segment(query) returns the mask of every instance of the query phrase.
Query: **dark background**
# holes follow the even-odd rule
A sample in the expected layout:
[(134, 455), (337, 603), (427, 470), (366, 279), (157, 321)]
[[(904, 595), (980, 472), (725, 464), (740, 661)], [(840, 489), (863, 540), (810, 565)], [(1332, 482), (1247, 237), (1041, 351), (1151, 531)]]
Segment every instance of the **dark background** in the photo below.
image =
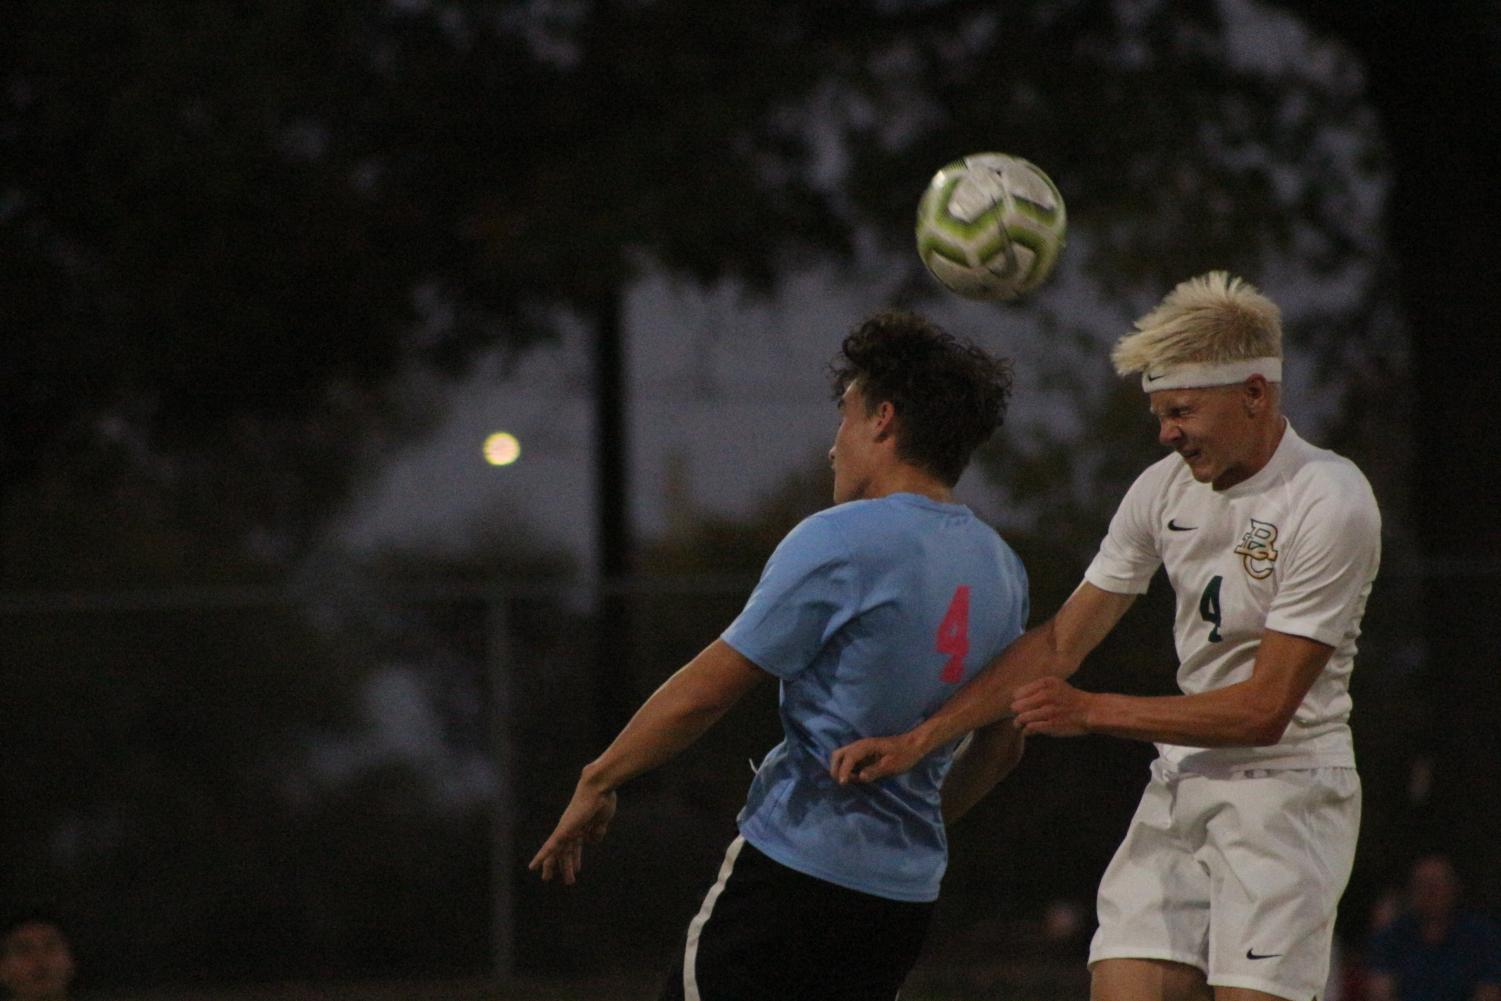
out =
[[(575, 892), (540, 886), (522, 872), (584, 764), (647, 693), (729, 621), (780, 534), (827, 500), (819, 470), (796, 470), (746, 518), (696, 514), (655, 535), (635, 531), (626, 431), (627, 292), (654, 274), (710, 289), (732, 281), (751, 305), (811, 268), (854, 281), (879, 269), (883, 301), (942, 311), (950, 306), (909, 252), (915, 200), (935, 167), (965, 152), (1000, 148), (1044, 165), (1071, 209), (1066, 287), (993, 312), (995, 325), (1030, 323), (1059, 346), (1017, 389), (1060, 399), (1070, 418), (1009, 427), (966, 481), (1009, 512), (999, 524), (1027, 561), (1041, 615), (1070, 592), (1126, 483), (1157, 453), (1135, 389), (1107, 378), (1099, 316), (1140, 313), (1180, 279), (1219, 266), (1249, 277), (1280, 302), (1308, 377), (1303, 405), (1323, 415), (1317, 439), (1359, 462), (1383, 503), (1385, 556), (1354, 677), (1356, 743), (1367, 795), (1362, 845), (1340, 932), (1356, 952), (1371, 908), (1423, 850), (1453, 853), (1478, 904), (1496, 908), (1500, 686), (1491, 621), (1501, 599), (1491, 352), (1501, 273), (1491, 238), (1501, 214), (1501, 12), (1494, 3), (1181, 2), (683, 2), (99, 3), (54, 0), (0, 6), (0, 904), (46, 901), (68, 917), (94, 986), (519, 971), (594, 972), (658, 962), (679, 935), (731, 832), (748, 770), (776, 738), (773, 693), (742, 707), (697, 750), (628, 790), (616, 830)], [(598, 558), (584, 566), (531, 537), (498, 531), (463, 552), (344, 552), (329, 544), (329, 525), (394, 448), (420, 439), (441, 416), (445, 381), (555, 342), (568, 322), (591, 333)], [(1144, 781), (1149, 748), (1087, 739), (1034, 742), (1021, 771), (959, 828), (934, 949), (1025, 954), (1054, 903), (1085, 906)], [(1159, 585), (1080, 674), (1082, 685), (1152, 693), (1171, 685), (1170, 599)], [(369, 705), (402, 704), (404, 682), (432, 713), (431, 750), (382, 756)], [(469, 784), (439, 781), (429, 763), (456, 757), (474, 763)]]

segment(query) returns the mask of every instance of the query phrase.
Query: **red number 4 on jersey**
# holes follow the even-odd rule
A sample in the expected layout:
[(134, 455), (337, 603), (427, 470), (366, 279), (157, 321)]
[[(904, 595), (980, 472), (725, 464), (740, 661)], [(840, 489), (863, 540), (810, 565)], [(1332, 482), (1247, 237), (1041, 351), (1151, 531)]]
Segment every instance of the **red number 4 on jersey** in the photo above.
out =
[(940, 675), (940, 680), (946, 683), (957, 683), (963, 679), (964, 659), (969, 650), (968, 627), (970, 589), (968, 585), (960, 585), (956, 589), (937, 633), (936, 648), (938, 652), (950, 655)]

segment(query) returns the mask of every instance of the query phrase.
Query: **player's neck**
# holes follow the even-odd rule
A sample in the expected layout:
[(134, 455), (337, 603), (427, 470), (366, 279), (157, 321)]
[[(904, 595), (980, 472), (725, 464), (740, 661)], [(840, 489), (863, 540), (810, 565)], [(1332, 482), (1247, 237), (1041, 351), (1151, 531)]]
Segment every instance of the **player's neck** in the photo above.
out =
[(1288, 426), (1286, 418), (1277, 412), (1256, 432), (1254, 445), (1248, 462), (1228, 469), (1212, 483), (1213, 490), (1219, 491), (1230, 488), (1254, 476), (1268, 465), (1282, 442)]
[(916, 494), (941, 503), (954, 503), (953, 489), (930, 473), (904, 463), (898, 463), (874, 478), (865, 496), (871, 500), (897, 493), (909, 493)]

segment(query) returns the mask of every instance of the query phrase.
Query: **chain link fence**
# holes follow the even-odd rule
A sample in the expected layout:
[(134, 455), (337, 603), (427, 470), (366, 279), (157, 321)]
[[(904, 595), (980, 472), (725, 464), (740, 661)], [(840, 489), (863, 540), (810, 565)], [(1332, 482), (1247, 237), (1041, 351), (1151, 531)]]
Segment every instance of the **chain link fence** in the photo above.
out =
[[(126, 998), (177, 986), (203, 999), (223, 985), (294, 982), (324, 986), (281, 990), (275, 997), (385, 997), (370, 978), (397, 978), (416, 999), (424, 982), (445, 997), (651, 997), (721, 858), (756, 762), (780, 737), (774, 684), (755, 691), (690, 752), (627, 788), (610, 838), (591, 855), (579, 886), (544, 885), (524, 868), (568, 799), (575, 777), (638, 703), (729, 624), (755, 581), (733, 575), (640, 579), (609, 589), (555, 582), (373, 584), (0, 596), (5, 764), (0, 832), (8, 861), (0, 891), (9, 904), (42, 902), (62, 913), (77, 944), (84, 987)], [(915, 998), (1080, 997), (1094, 886), (1134, 806), (1152, 749), (1101, 738), (1033, 742), (1021, 769), (954, 831), (951, 869), (926, 956), (909, 992)], [(1387, 887), (1394, 859), (1432, 830), (1413, 782), (1419, 731), (1399, 724), (1413, 669), (1368, 669), (1356, 702), (1374, 723), (1360, 750), (1367, 787), (1366, 866), (1351, 885), (1348, 936), (1358, 942), (1363, 910)], [(1371, 619), (1368, 656), (1388, 663), (1415, 656)], [(1100, 655), (1109, 663), (1140, 642), (1130, 633)], [(602, 629), (598, 609), (614, 609), (616, 629)], [(1139, 651), (1161, 664), (1172, 649)]]

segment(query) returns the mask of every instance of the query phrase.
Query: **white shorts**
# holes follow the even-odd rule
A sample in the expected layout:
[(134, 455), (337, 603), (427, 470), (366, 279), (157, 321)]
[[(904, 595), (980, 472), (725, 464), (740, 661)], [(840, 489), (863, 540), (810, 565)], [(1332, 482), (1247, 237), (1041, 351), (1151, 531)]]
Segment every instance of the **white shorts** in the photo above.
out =
[(1112, 958), (1149, 958), (1188, 964), (1205, 972), (1209, 985), (1247, 988), (1298, 1001), (1320, 996), (1326, 984), (1336, 908), (1351, 873), (1360, 820), (1361, 786), (1355, 768), (1244, 771), (1218, 777), (1171, 771), (1158, 759), (1127, 834), (1102, 879), (1098, 896), (1099, 927), (1091, 944), (1089, 963)]

